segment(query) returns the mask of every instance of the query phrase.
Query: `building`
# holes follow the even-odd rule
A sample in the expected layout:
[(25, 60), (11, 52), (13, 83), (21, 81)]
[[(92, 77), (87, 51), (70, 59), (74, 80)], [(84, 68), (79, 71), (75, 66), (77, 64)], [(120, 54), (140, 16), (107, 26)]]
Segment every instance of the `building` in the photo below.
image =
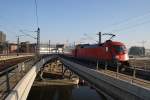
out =
[(22, 53), (36, 53), (36, 43), (31, 43), (27, 41), (25, 42), (21, 42), (19, 48), (19, 52)]
[(49, 48), (49, 44), (45, 44), (43, 43), (41, 44), (40, 45), (40, 54), (47, 54), (53, 52), (55, 52), (56, 48), (56, 45), (50, 45), (50, 46)]
[(17, 44), (15, 43), (9, 43), (9, 53), (17, 53)]
[(36, 43), (31, 43), (33, 44), (29, 44), (29, 53), (36, 53)]
[(6, 40), (6, 34), (4, 32), (0, 31), (0, 43), (4, 43)]
[(1, 31), (0, 32), (0, 54), (4, 54), (6, 50), (7, 46), (6, 48), (7, 45), (6, 40), (6, 34)]
[(57, 45), (51, 44), (49, 48), (49, 44), (43, 44), (45, 43), (41, 44), (40, 45), (40, 54), (44, 54), (55, 53), (63, 53), (64, 45), (65, 44), (55, 44)]
[[(28, 42), (21, 42), (19, 46), (19, 51), (18, 52), (21, 53), (35, 53), (36, 51), (36, 43), (29, 44), (31, 43)], [(18, 46), (16, 43), (9, 43), (9, 51), (8, 49), (9, 53), (17, 53)]]
[(145, 48), (143, 47), (131, 46), (133, 47), (130, 47), (129, 51), (129, 55), (140, 56), (145, 56)]
[(56, 47), (58, 53), (63, 53), (64, 49), (64, 44), (57, 44)]
[(150, 49), (146, 49), (145, 51), (145, 55), (148, 56), (150, 56)]
[(30, 45), (31, 44), (27, 41), (25, 42), (21, 42), (19, 48), (19, 52), (24, 53), (30, 53), (29, 49)]

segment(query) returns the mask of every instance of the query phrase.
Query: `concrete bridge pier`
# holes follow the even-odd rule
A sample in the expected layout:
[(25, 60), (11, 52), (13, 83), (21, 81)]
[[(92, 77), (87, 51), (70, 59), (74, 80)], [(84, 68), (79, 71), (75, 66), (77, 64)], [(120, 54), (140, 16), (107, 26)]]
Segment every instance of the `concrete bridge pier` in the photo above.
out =
[(68, 77), (69, 75), (68, 79), (70, 79), (71, 81), (72, 77), (76, 74), (75, 73), (71, 71), (68, 67), (62, 64), (61, 63), (62, 72), (62, 76), (64, 79), (66, 73)]

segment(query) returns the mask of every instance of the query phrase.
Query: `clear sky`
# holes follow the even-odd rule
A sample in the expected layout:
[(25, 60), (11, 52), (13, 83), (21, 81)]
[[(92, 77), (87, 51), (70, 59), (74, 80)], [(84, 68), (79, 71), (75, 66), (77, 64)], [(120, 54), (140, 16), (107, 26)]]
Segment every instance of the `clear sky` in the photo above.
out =
[[(38, 0), (38, 7), (39, 25), (41, 29), (41, 42), (47, 42), (50, 40), (55, 43), (63, 43), (68, 40), (71, 43), (78, 41), (88, 43), (94, 42), (94, 40), (91, 40), (92, 38), (97, 39), (96, 33), (100, 31), (104, 33), (112, 32), (118, 36), (113, 39), (126, 43), (127, 46), (136, 45), (142, 45), (140, 42), (144, 40), (146, 41), (146, 47), (150, 48), (150, 0)], [(4, 31), (7, 36), (7, 40), (15, 42), (16, 40), (16, 35), (23, 34), (18, 30), (26, 30), (33, 31), (37, 29), (36, 23), (35, 10), (34, 0), (0, 0), (0, 30)], [(21, 37), (21, 41), (36, 41), (29, 37)], [(29, 34), (37, 35), (36, 34), (29, 32)], [(103, 40), (107, 38), (106, 36)]]

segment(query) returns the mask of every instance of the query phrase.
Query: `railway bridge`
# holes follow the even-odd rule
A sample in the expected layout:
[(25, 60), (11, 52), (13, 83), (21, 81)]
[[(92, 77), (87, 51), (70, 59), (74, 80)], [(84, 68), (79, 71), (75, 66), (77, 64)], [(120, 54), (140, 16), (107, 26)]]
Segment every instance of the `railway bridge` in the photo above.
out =
[[(1, 77), (4, 81), (6, 78), (5, 85), (6, 89), (4, 93), (7, 94), (3, 97), (7, 100), (23, 100), (27, 99), (29, 92), (36, 77), (41, 70), (44, 65), (45, 64), (49, 61), (53, 59), (55, 59), (59, 60), (62, 64), (62, 69), (65, 73), (65, 70), (70, 70), (74, 73), (81, 77), (85, 80), (89, 82), (96, 90), (100, 92), (109, 100), (150, 100), (150, 81), (137, 78), (134, 76), (124, 75), (123, 73), (119, 73), (119, 71), (115, 72), (110, 70), (107, 70), (107, 68), (101, 69), (98, 68), (98, 65), (95, 66), (95, 69), (91, 68), (90, 68), (85, 64), (80, 63), (68, 58), (61, 56), (57, 54), (52, 54), (54, 55), (42, 55), (37, 59), (32, 59), (25, 61), (22, 63), (17, 64), (17, 66), (4, 70), (6, 71), (1, 71), (0, 74)], [(14, 83), (15, 76), (11, 81), (10, 78), (13, 73), (17, 73), (17, 77), (18, 76), (20, 76), (20, 78), (16, 84), (12, 86), (10, 85)], [(21, 75), (19, 74), (18, 73), (21, 73)]]

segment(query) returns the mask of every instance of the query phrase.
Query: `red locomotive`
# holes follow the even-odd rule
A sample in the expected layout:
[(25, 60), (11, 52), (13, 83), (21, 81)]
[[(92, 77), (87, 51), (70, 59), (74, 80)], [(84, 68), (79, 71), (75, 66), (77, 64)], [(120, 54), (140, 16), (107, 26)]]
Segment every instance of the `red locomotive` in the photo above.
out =
[(115, 65), (119, 63), (118, 62), (122, 65), (130, 66), (129, 65), (128, 61), (129, 59), (126, 47), (125, 46), (123, 43), (110, 40), (105, 41), (107, 42), (96, 44), (91, 44), (93, 45), (87, 44), (81, 44), (76, 46), (74, 50), (73, 49), (71, 55), (74, 57), (82, 59), (86, 59), (92, 61), (98, 61), (102, 64), (107, 64), (109, 66), (117, 66)]

